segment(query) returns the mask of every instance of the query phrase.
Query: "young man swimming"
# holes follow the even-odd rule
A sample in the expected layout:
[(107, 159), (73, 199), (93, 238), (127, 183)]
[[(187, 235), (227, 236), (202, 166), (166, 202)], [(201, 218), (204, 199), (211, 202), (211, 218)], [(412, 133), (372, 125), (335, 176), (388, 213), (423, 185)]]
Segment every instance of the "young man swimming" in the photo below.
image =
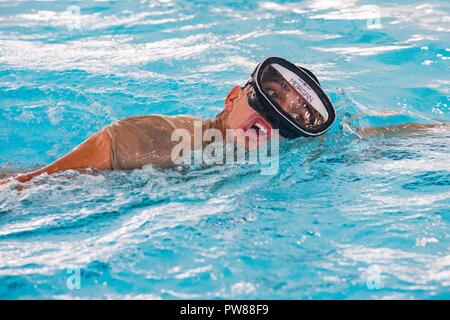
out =
[(335, 110), (328, 97), (322, 89), (318, 80), (311, 71), (278, 57), (271, 57), (262, 61), (256, 68), (247, 84), (243, 87), (236, 86), (230, 91), (225, 100), (225, 109), (214, 119), (205, 120), (189, 116), (173, 116), (153, 115), (132, 117), (121, 120), (96, 133), (67, 154), (50, 164), (36, 171), (18, 175), (13, 178), (20, 182), (26, 182), (43, 173), (52, 174), (71, 169), (96, 168), (102, 170), (131, 170), (150, 164), (156, 167), (170, 167), (174, 165), (172, 151), (179, 141), (173, 141), (172, 134), (176, 129), (186, 129), (193, 137), (195, 123), (201, 123), (202, 130), (215, 129), (219, 131), (222, 137), (226, 137), (226, 130), (241, 130), (247, 140), (246, 145), (258, 145), (272, 136), (276, 128), (281, 136), (290, 139), (300, 137), (316, 137), (328, 132), (335, 120)]

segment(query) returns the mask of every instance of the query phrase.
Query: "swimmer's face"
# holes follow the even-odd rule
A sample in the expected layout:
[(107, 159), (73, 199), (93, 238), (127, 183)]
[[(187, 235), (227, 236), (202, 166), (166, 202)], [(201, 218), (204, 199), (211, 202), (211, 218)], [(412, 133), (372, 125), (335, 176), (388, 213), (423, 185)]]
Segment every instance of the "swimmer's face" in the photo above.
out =
[(324, 121), (324, 119), (305, 98), (300, 95), (286, 80), (281, 78), (279, 79), (275, 79), (271, 81), (266, 81), (263, 88), (271, 100), (278, 105), (292, 117), (296, 123), (300, 124), (308, 128), (313, 128), (322, 125)]
[(225, 104), (225, 109), (227, 113), (227, 116), (224, 124), (226, 129), (233, 129), (235, 130), (242, 129), (247, 141), (246, 146), (251, 149), (256, 148), (259, 144), (259, 142), (263, 142), (270, 138), (272, 131), (272, 127), (268, 121), (259, 113), (250, 106), (248, 102), (248, 88), (243, 88), (236, 86), (231, 90), (226, 99)]

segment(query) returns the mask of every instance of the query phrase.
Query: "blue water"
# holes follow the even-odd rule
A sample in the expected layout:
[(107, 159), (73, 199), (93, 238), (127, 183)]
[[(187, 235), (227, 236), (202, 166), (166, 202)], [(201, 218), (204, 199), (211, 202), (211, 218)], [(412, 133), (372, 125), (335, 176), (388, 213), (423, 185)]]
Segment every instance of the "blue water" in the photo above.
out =
[[(448, 1), (395, 1), (373, 2), (353, 0), (288, 2), (226, 1), (159, 1), (110, 1), (0, 2), (0, 175), (6, 176), (50, 163), (105, 126), (125, 116), (159, 113), (212, 117), (222, 109), (224, 98), (233, 85), (244, 83), (259, 60), (270, 55), (283, 56), (314, 70), (337, 108), (338, 122), (323, 139), (299, 139), (281, 144), (280, 172), (274, 176), (262, 176), (258, 167), (226, 165), (191, 169), (184, 173), (146, 168), (129, 172), (71, 172), (38, 178), (18, 189), (13, 183), (0, 188), (0, 299), (33, 298), (140, 298), (161, 299), (198, 298), (315, 299), (450, 298), (450, 130), (445, 128), (416, 133), (367, 137), (358, 135), (355, 129), (414, 122), (431, 123), (450, 122), (450, 6)], [(374, 5), (380, 6), (380, 19), (371, 19)]]

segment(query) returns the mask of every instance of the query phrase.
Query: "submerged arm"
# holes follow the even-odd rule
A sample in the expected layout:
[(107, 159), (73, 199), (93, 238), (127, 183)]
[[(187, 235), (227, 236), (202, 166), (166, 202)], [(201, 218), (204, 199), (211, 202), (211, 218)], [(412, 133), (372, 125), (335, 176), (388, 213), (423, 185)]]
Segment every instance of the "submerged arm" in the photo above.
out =
[(450, 124), (425, 124), (412, 123), (408, 124), (396, 125), (391, 126), (371, 128), (360, 128), (356, 130), (358, 134), (364, 136), (387, 135), (409, 134), (414, 133), (418, 133), (425, 132), (431, 129), (439, 129), (450, 128)]
[[(352, 127), (353, 130), (362, 137), (366, 136), (367, 137), (381, 135), (399, 135), (404, 134), (423, 133), (430, 130), (439, 129), (446, 129), (450, 128), (450, 123), (405, 123), (407, 124), (390, 125), (375, 127)], [(402, 114), (394, 112), (383, 112), (375, 114), (375, 116), (387, 118), (398, 116), (402, 116)], [(347, 120), (346, 123), (348, 123), (352, 121), (366, 116), (367, 115), (363, 113), (360, 113)]]

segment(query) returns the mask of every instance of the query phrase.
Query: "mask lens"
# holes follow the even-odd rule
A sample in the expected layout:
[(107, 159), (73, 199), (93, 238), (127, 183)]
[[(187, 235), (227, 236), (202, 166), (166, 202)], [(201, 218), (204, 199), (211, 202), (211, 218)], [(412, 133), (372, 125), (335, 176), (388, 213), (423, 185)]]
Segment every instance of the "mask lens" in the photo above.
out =
[(261, 72), (260, 81), (260, 87), (264, 94), (274, 106), (286, 112), (295, 124), (306, 130), (315, 130), (321, 127), (328, 119), (328, 114), (327, 110), (317, 95), (305, 81), (298, 75), (292, 71), (281, 65), (276, 63), (272, 63), (267, 65)]

